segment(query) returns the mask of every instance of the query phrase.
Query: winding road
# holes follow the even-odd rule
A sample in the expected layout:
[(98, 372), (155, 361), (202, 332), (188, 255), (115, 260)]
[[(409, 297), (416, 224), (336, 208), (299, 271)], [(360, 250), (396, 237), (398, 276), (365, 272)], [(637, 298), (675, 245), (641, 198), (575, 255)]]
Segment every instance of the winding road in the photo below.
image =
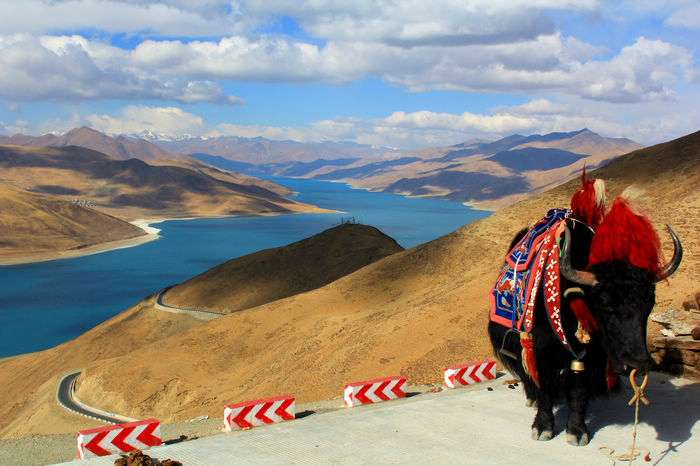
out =
[[(87, 405), (81, 402), (75, 395), (75, 381), (82, 371), (76, 371), (63, 377), (59, 384), (56, 395), (58, 403), (70, 411), (83, 416), (112, 424), (120, 424), (136, 420), (101, 410)], [(159, 310), (167, 312), (188, 314), (203, 320), (210, 320), (225, 315), (224, 313), (187, 308), (181, 308), (169, 306), (163, 303), (163, 296), (172, 286), (163, 289), (157, 294), (154, 307)]]
[[(60, 405), (73, 412), (89, 418), (113, 424), (120, 424), (136, 420), (108, 412), (86, 405), (75, 396), (75, 381), (82, 371), (76, 371), (63, 377), (58, 386), (56, 397)], [(203, 320), (211, 320), (226, 315), (223, 313), (187, 308), (181, 308), (169, 306), (163, 303), (163, 296), (172, 286), (163, 289), (157, 294), (154, 307), (159, 310), (167, 312), (188, 314)]]
[(86, 405), (78, 400), (74, 393), (75, 381), (82, 371), (77, 371), (63, 377), (59, 384), (56, 396), (59, 403), (65, 408), (73, 412), (89, 418), (113, 424), (122, 424), (133, 420), (111, 413), (106, 412)]
[(225, 315), (225, 313), (188, 308), (182, 308), (169, 306), (163, 303), (163, 297), (167, 291), (174, 286), (170, 286), (163, 289), (157, 294), (154, 307), (159, 310), (168, 312), (189, 314), (203, 320), (211, 320), (219, 317)]

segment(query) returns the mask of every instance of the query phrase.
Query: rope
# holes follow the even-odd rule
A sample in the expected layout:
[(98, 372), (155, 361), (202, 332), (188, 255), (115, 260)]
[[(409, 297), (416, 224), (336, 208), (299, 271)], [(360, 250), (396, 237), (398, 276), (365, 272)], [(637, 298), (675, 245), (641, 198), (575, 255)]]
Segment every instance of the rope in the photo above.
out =
[(630, 464), (642, 454), (642, 452), (646, 452), (645, 461), (651, 461), (650, 455), (650, 451), (643, 447), (637, 448), (636, 443), (637, 427), (638, 423), (639, 403), (640, 399), (646, 406), (650, 403), (645, 397), (643, 392), (648, 382), (648, 374), (645, 374), (644, 379), (641, 386), (637, 386), (634, 377), (637, 369), (633, 369), (630, 374), (629, 378), (635, 395), (628, 401), (628, 405), (635, 403), (635, 417), (633, 433), (632, 445), (628, 452), (616, 455), (614, 455), (615, 450), (607, 446), (600, 446), (599, 451), (612, 461), (613, 466), (616, 464), (616, 460), (623, 461), (628, 461)]

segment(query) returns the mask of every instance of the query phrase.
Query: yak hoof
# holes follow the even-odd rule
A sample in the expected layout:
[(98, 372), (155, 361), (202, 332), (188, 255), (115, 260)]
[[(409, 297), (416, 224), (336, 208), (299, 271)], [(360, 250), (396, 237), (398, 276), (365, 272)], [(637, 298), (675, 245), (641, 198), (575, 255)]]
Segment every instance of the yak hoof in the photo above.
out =
[(589, 442), (589, 438), (588, 434), (584, 432), (579, 439), (576, 434), (570, 433), (566, 434), (567, 441), (570, 445), (577, 446), (586, 446)]
[(553, 437), (553, 431), (551, 430), (544, 430), (540, 433), (537, 428), (532, 428), (531, 433), (531, 437), (533, 440), (542, 441), (547, 441), (552, 439)]

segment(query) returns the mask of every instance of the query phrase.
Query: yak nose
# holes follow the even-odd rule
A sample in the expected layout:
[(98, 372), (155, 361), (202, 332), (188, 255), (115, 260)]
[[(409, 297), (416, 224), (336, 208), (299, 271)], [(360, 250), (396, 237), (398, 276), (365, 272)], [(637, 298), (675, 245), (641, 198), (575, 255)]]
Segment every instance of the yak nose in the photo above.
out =
[(647, 357), (643, 358), (629, 358), (625, 360), (625, 365), (628, 370), (636, 369), (638, 373), (643, 374), (649, 372), (652, 368), (654, 363), (651, 357)]

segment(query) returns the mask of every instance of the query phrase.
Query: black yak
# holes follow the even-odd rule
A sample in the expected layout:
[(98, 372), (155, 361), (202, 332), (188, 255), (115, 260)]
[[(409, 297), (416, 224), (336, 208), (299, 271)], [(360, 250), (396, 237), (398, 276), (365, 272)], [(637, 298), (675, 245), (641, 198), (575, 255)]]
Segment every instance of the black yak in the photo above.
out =
[[(492, 306), (488, 330), (494, 352), (507, 369), (522, 380), (529, 404), (536, 402), (537, 410), (532, 427), (532, 439), (550, 440), (554, 431), (553, 405), (561, 395), (565, 398), (568, 409), (566, 431), (568, 444), (582, 446), (589, 443), (585, 418), (589, 397), (609, 391), (616, 384), (616, 375), (632, 369), (644, 373), (651, 369), (653, 362), (646, 346), (647, 319), (655, 303), (655, 283), (671, 275), (679, 265), (682, 257), (682, 244), (668, 226), (674, 245), (674, 256), (668, 264), (660, 266), (660, 242), (649, 220), (622, 198), (615, 199), (609, 211), (604, 215), (604, 200), (597, 191), (605, 186), (586, 182), (584, 173), (584, 187), (576, 194), (586, 194), (586, 200), (573, 196), (571, 210), (553, 210), (531, 230), (523, 230), (513, 241), (507, 262), (490, 295)], [(522, 266), (524, 262), (535, 263), (534, 267), (528, 271)]]

